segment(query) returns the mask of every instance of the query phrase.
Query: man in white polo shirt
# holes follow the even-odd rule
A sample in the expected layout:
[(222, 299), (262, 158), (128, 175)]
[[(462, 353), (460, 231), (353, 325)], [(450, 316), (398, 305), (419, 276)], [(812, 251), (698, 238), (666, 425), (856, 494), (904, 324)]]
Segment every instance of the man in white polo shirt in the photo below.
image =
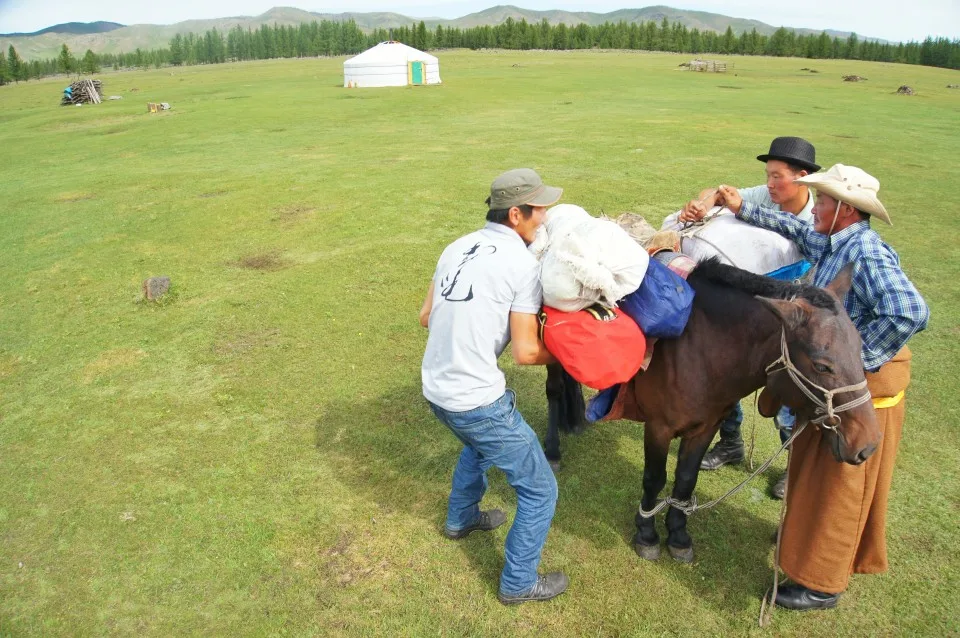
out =
[(489, 531), (506, 522), (501, 509), (480, 511), (479, 504), (487, 488), (486, 472), (492, 465), (501, 469), (517, 494), (517, 512), (505, 544), (505, 563), (500, 580), (498, 598), (504, 605), (550, 599), (565, 591), (569, 579), (560, 571), (539, 576), (537, 569), (556, 505), (557, 483), (537, 437), (517, 409), (515, 393), (506, 388), (505, 378), (496, 361), (509, 342), (514, 360), (520, 365), (540, 365), (555, 362), (538, 337), (538, 313), (543, 302), (538, 263), (528, 249), (545, 217), (546, 207), (557, 203), (563, 190), (545, 185), (532, 169), (515, 169), (498, 176), (491, 186), (486, 226), (453, 242), (442, 252), (420, 314), (420, 324), (430, 329), (422, 367), (423, 393), (437, 418), (465, 445), (454, 472), (444, 534), (451, 539), (460, 539), (477, 530)]

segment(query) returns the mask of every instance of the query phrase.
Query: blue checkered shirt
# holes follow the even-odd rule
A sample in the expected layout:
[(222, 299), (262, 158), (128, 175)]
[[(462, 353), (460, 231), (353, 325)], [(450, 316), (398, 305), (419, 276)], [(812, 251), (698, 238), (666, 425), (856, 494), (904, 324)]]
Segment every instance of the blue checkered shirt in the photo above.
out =
[(862, 359), (865, 370), (874, 371), (894, 357), (912, 335), (926, 328), (929, 317), (929, 309), (920, 294), (902, 271), (897, 253), (863, 220), (829, 236), (817, 233), (810, 224), (798, 220), (795, 216), (744, 202), (738, 217), (749, 223), (778, 233), (794, 241), (807, 259), (816, 265), (814, 285), (825, 288), (848, 262), (854, 264), (852, 288), (844, 300), (844, 306), (862, 338)]

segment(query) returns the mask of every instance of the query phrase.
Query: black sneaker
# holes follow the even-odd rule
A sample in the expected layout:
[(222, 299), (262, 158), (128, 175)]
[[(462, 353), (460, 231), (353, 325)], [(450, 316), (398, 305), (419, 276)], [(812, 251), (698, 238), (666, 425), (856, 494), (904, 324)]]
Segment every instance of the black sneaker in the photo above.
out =
[(445, 528), (443, 533), (448, 539), (457, 540), (464, 538), (475, 531), (489, 531), (495, 529), (501, 525), (506, 521), (506, 515), (499, 509), (493, 509), (485, 511), (481, 511), (478, 517), (474, 523), (460, 530), (453, 531)]
[(510, 595), (500, 592), (497, 597), (503, 605), (513, 605), (533, 601), (544, 601), (552, 599), (564, 592), (570, 583), (567, 576), (561, 572), (553, 572), (545, 575), (539, 575), (537, 581), (529, 591), (518, 594)]
[(737, 436), (737, 438), (729, 440), (722, 439), (704, 456), (700, 466), (700, 470), (716, 470), (725, 465), (741, 463), (745, 457), (745, 448), (744, 443), (741, 437)]

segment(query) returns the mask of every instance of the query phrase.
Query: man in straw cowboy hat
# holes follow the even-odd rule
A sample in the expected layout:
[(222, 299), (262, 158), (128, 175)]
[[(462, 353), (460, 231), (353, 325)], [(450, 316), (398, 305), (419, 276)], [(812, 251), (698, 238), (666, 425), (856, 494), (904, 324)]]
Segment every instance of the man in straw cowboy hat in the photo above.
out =
[[(797, 180), (820, 170), (813, 144), (801, 137), (777, 137), (771, 142), (768, 152), (756, 158), (765, 164), (766, 184), (736, 190), (742, 200), (761, 207), (792, 214), (807, 225), (813, 222), (814, 199), (806, 185)], [(721, 423), (718, 442), (710, 449), (701, 462), (701, 470), (716, 470), (725, 465), (741, 463), (745, 458), (745, 447), (741, 432), (743, 413), (739, 402)], [(723, 205), (725, 200), (719, 188), (708, 188), (700, 192), (698, 199), (688, 202), (677, 217), (680, 222), (689, 222), (701, 219), (714, 206)], [(774, 278), (791, 280), (805, 275), (810, 267), (809, 263), (800, 261), (799, 268), (793, 266), (768, 274)], [(781, 440), (786, 440), (795, 420), (789, 409), (783, 408), (774, 420), (780, 428)], [(772, 487), (771, 494), (776, 499), (783, 499), (787, 477), (785, 472)]]
[(538, 316), (542, 303), (539, 263), (527, 249), (545, 218), (546, 208), (559, 201), (563, 189), (545, 185), (535, 170), (524, 168), (501, 173), (491, 184), (486, 226), (453, 242), (442, 252), (420, 314), (420, 324), (430, 329), (422, 365), (422, 391), (436, 417), (464, 444), (453, 475), (444, 534), (450, 540), (461, 540), (473, 532), (494, 530), (506, 521), (501, 509), (479, 510), (479, 504), (487, 489), (487, 470), (493, 466), (502, 470), (517, 494), (517, 512), (505, 543), (505, 565), (501, 573), (498, 598), (505, 605), (552, 599), (566, 590), (569, 579), (560, 571), (539, 576), (537, 569), (555, 510), (558, 494), (556, 480), (538, 439), (517, 408), (515, 394), (506, 387), (505, 378), (496, 361), (509, 343), (515, 362), (524, 366), (556, 362), (538, 338)]
[(883, 435), (875, 454), (858, 466), (837, 463), (822, 444), (824, 431), (808, 426), (794, 442), (790, 461), (786, 513), (781, 536), (781, 567), (794, 583), (779, 589), (775, 602), (780, 606), (797, 610), (834, 608), (852, 573), (879, 573), (887, 570), (885, 532), (887, 501), (905, 413), (904, 393), (910, 378), (910, 353), (905, 344), (912, 335), (926, 327), (930, 312), (920, 294), (902, 271), (896, 252), (869, 226), (871, 216), (891, 225), (890, 216), (877, 196), (880, 182), (859, 168), (837, 164), (825, 172), (796, 180), (817, 189), (813, 229), (792, 215), (766, 210), (743, 200), (735, 189), (722, 185), (719, 190), (726, 204), (744, 221), (777, 232), (793, 240), (816, 268), (814, 284), (825, 287), (846, 264), (853, 263), (852, 285), (843, 302), (862, 339), (862, 362)]

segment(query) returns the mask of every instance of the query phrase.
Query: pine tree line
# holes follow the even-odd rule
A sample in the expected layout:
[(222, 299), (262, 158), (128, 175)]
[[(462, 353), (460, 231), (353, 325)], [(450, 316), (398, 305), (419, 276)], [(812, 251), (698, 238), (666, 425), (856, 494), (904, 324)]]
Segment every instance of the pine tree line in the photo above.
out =
[(78, 61), (64, 44), (57, 59), (23, 61), (11, 44), (6, 55), (0, 50), (0, 84), (24, 81), (58, 73), (96, 73), (101, 67), (136, 68), (220, 63), (230, 61), (341, 55), (358, 53), (380, 42), (392, 39), (422, 50), (456, 48), (482, 49), (495, 48), (520, 50), (537, 49), (565, 50), (578, 49), (628, 49), (687, 53), (695, 55), (712, 53), (824, 59), (851, 59), (901, 63), (960, 69), (960, 41), (929, 37), (923, 41), (894, 44), (860, 40), (855, 33), (844, 39), (821, 34), (801, 35), (782, 27), (767, 37), (754, 30), (735, 35), (730, 27), (723, 33), (689, 28), (678, 22), (610, 23), (594, 26), (583, 24), (571, 27), (564, 24), (550, 25), (546, 20), (533, 24), (509, 18), (500, 25), (459, 28), (438, 26), (433, 30), (427, 29), (424, 22), (389, 30), (378, 28), (365, 35), (353, 20), (341, 22), (323, 20), (293, 26), (263, 25), (257, 29), (236, 27), (226, 32), (211, 29), (202, 34), (177, 34), (166, 48), (111, 54), (95, 54), (90, 50)]

